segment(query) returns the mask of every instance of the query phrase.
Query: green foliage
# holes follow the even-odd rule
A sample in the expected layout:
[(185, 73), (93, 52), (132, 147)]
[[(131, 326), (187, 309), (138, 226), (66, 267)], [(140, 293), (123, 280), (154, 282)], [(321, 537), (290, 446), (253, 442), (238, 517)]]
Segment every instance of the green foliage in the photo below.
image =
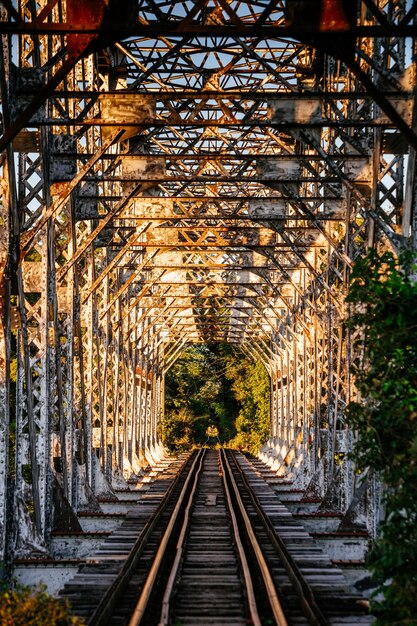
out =
[(26, 254), (25, 258), (25, 262), (39, 262), (43, 259), (42, 258), (40, 254), (36, 249), (37, 248), (33, 248)]
[(177, 452), (185, 451), (190, 449), (199, 437), (200, 433), (195, 432), (197, 429), (197, 421), (202, 421), (196, 419), (193, 413), (188, 409), (183, 407), (177, 410), (167, 412), (163, 423), (162, 436), (163, 443)]
[(231, 440), (234, 445), (256, 452), (260, 445), (267, 439), (269, 431), (269, 377), (261, 364), (250, 361), (227, 344), (212, 344), (210, 345), (197, 345), (186, 349), (167, 375), (166, 386), (165, 418), (161, 430), (163, 442), (173, 450), (183, 450), (205, 442), (207, 438), (207, 429), (211, 426), (217, 427), (220, 441), (227, 442)]
[(217, 426), (219, 432), (219, 436), (222, 441), (228, 440), (235, 433), (231, 416), (237, 411), (237, 405), (230, 391), (230, 386), (224, 376), (223, 371), (224, 366), (220, 352), (220, 348), (216, 345), (197, 345), (184, 350), (180, 357), (168, 373), (166, 380), (165, 407), (165, 417), (162, 427), (162, 438), (164, 443), (173, 450), (183, 450), (189, 448), (193, 445), (203, 444), (207, 438), (206, 429), (211, 425)]
[(229, 444), (247, 450), (255, 455), (263, 443), (268, 439), (269, 433), (270, 411), (270, 382), (268, 374), (260, 361), (254, 362), (241, 356), (237, 359), (235, 355), (230, 355), (226, 362), (226, 375), (232, 382), (232, 391), (240, 404), (240, 410), (235, 425), (237, 433)]
[(377, 617), (377, 626), (416, 625), (415, 607), (417, 592), (417, 344), (416, 340), (417, 322), (417, 285), (413, 279), (413, 255), (404, 252), (397, 261), (390, 252), (380, 255), (373, 251), (357, 263), (352, 274), (350, 291), (347, 300), (352, 310), (348, 323), (355, 337), (354, 353), (359, 355), (353, 366), (356, 383), (361, 399), (348, 405), (348, 421), (357, 432), (357, 441), (352, 455), (361, 470), (366, 467), (379, 472), (386, 488), (384, 497), (387, 515), (368, 557), (367, 564), (380, 584), (378, 600), (374, 600), (372, 608)]
[(59, 601), (59, 600), (48, 595), (44, 587), (40, 586), (33, 589), (26, 587), (20, 587), (14, 590), (6, 589), (0, 593), (0, 626), (6, 626), (82, 626), (84, 621), (69, 614), (68, 606)]

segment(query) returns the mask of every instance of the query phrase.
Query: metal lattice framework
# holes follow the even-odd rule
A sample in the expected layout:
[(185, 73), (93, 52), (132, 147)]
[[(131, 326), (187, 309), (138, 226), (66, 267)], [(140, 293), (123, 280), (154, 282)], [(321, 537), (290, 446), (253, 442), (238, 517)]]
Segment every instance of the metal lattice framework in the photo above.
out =
[[(354, 435), (344, 427), (344, 409), (351, 396), (351, 342), (341, 324), (350, 267), (368, 246), (415, 247), (415, 158), (417, 146), (415, 98), (415, 47), (417, 2), (402, 0), (311, 0), (242, 2), (229, 0), (161, 1), (117, 0), (2, 0), (0, 4), (2, 113), (0, 285), (1, 308), (0, 449), (0, 544), (3, 557), (47, 548), (57, 500), (67, 501), (75, 512), (97, 507), (96, 496), (106, 494), (161, 453), (157, 427), (163, 413), (164, 374), (189, 343), (227, 341), (265, 364), (271, 378), (271, 438), (263, 454), (279, 472), (297, 479), (300, 488), (345, 512), (355, 503), (355, 474), (351, 462), (343, 458)], [(368, 527), (375, 531), (378, 483), (368, 478)]]

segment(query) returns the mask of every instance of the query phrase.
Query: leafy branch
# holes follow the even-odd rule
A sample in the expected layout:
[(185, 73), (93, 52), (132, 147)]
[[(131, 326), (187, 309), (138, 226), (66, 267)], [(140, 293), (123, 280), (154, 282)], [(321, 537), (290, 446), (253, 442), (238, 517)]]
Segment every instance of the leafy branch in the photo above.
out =
[(376, 626), (416, 625), (415, 600), (417, 593), (417, 343), (416, 339), (417, 319), (417, 285), (415, 281), (415, 255), (405, 251), (397, 260), (390, 252), (379, 254), (373, 250), (356, 264), (351, 276), (351, 284), (347, 301), (351, 310), (347, 324), (355, 337), (353, 349), (357, 357), (353, 359), (353, 372), (359, 399), (349, 404), (347, 412), (349, 424), (358, 433), (352, 456), (360, 468), (368, 467), (379, 473), (385, 486), (384, 495), (386, 518), (380, 527), (379, 533), (367, 557), (367, 564), (379, 586), (372, 603), (372, 610), (377, 617)]

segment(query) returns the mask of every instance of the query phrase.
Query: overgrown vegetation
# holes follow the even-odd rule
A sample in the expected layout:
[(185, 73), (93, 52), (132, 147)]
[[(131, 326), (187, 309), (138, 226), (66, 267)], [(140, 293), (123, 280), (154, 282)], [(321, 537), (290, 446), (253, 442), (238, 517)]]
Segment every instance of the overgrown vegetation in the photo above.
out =
[(361, 400), (349, 404), (348, 419), (351, 427), (357, 431), (357, 440), (352, 456), (361, 469), (367, 467), (379, 473), (385, 486), (384, 495), (386, 518), (367, 558), (367, 564), (379, 585), (378, 598), (374, 597), (372, 608), (378, 626), (416, 625), (417, 569), (417, 287), (413, 265), (414, 259), (410, 253), (403, 253), (397, 261), (391, 253), (379, 255), (372, 250), (368, 256), (358, 262), (353, 270), (348, 301), (352, 309), (348, 325), (356, 338), (354, 346), (354, 373)]
[(262, 444), (267, 440), (269, 435), (270, 409), (270, 379), (264, 367), (260, 361), (253, 362), (247, 358), (238, 357), (234, 354), (226, 360), (225, 375), (232, 382), (231, 389), (239, 405), (239, 411), (235, 421), (236, 436), (229, 442), (231, 446), (249, 450), (252, 454), (257, 452)]
[(165, 419), (161, 429), (164, 443), (174, 450), (183, 450), (195, 445), (204, 443), (207, 439), (207, 430), (211, 425), (217, 429), (219, 440), (223, 443), (231, 442), (232, 445), (256, 452), (261, 444), (267, 439), (269, 431), (269, 376), (261, 363), (251, 361), (227, 344), (215, 344), (211, 345), (196, 345), (185, 350), (167, 375), (166, 386)]
[(57, 599), (50, 596), (46, 591), (44, 587), (40, 587), (35, 588), (21, 587), (13, 590), (9, 589), (3, 590), (0, 594), (0, 626), (7, 626), (82, 626), (84, 621), (76, 617), (69, 614), (68, 606), (64, 604)]

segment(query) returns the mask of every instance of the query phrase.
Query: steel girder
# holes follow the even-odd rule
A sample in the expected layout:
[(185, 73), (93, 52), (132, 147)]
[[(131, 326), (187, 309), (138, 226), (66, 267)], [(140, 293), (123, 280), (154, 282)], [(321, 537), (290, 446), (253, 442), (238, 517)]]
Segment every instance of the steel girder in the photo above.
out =
[[(159, 452), (158, 424), (162, 416), (164, 375), (189, 343), (227, 341), (264, 363), (271, 377), (271, 438), (265, 453), (280, 473), (295, 476), (310, 494), (330, 497), (339, 488), (332, 505), (346, 511), (355, 491), (354, 469), (345, 456), (352, 435), (344, 428), (344, 409), (354, 391), (349, 371), (352, 356), (351, 341), (341, 325), (350, 267), (368, 246), (415, 248), (415, 156), (416, 152), (415, 69), (416, 3), (404, 0), (362, 0), (346, 13), (346, 3), (296, 2), (172, 1), (103, 2), (8, 0), (0, 2), (2, 136), (0, 140), (2, 184), (0, 262), (1, 347), (0, 418), (0, 544), (3, 557), (46, 550), (54, 522), (53, 501), (67, 502), (75, 512), (99, 507), (96, 498), (135, 474)], [(369, 526), (374, 531), (376, 499), (369, 512)]]

